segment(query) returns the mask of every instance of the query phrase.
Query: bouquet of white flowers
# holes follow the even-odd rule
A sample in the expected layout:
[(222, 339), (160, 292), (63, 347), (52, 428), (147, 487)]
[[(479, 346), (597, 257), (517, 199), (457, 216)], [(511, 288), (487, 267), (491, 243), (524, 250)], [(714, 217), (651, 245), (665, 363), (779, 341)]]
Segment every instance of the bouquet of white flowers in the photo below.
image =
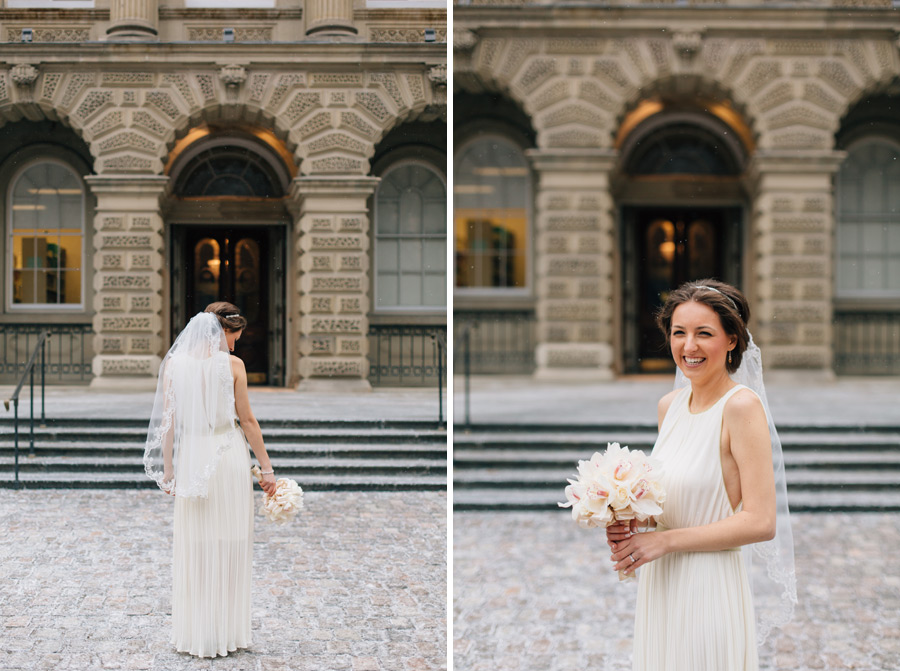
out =
[(561, 507), (571, 507), (573, 520), (583, 528), (607, 527), (615, 523), (633, 520), (646, 521), (649, 517), (661, 514), (666, 494), (658, 481), (663, 471), (658, 461), (645, 455), (641, 450), (631, 450), (616, 443), (610, 443), (604, 455), (597, 452), (587, 461), (578, 461), (578, 478), (567, 480), (570, 484), (565, 488), (566, 502), (557, 504)]
[[(292, 520), (303, 506), (303, 491), (295, 480), (281, 478), (276, 481), (276, 490), (274, 495), (265, 494), (259, 511), (266, 516), (268, 521), (282, 524)], [(251, 471), (261, 484), (263, 477), (258, 466), (253, 466)]]

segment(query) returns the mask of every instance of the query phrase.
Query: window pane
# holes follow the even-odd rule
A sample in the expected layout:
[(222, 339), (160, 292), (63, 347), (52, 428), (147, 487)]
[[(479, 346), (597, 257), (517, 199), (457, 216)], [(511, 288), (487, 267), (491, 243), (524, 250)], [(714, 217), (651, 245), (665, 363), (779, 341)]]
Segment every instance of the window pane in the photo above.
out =
[(530, 186), (530, 172), (522, 151), (510, 142), (500, 138), (484, 138), (470, 144), (457, 159), (454, 200), (455, 241), (457, 256), (456, 287), (511, 288), (527, 286), (528, 206)]
[(446, 274), (442, 273), (440, 274), (429, 274), (425, 276), (424, 285), (424, 291), (423, 304), (430, 306), (439, 306), (441, 307), (446, 305)]
[(838, 260), (836, 285), (838, 292), (869, 292), (875, 295), (883, 295), (885, 291), (900, 292), (900, 286), (895, 285), (893, 263), (900, 255), (900, 222), (898, 208), (900, 203), (900, 153), (895, 146), (879, 138), (872, 138), (852, 147), (838, 174), (837, 197), (840, 207), (836, 235)]
[(377, 279), (377, 301), (378, 307), (386, 307), (397, 306), (399, 297), (398, 294), (399, 290), (398, 285), (398, 275), (391, 273), (380, 273)]
[(389, 169), (383, 176), (376, 195), (376, 287), (378, 308), (435, 306), (425, 287), (426, 273), (434, 269), (444, 274), (446, 242), (446, 190), (440, 176), (427, 165), (415, 163), (405, 163)]
[(81, 301), (81, 282), (82, 274), (80, 270), (69, 270), (60, 273), (60, 302), (67, 304), (79, 304)]
[(418, 274), (405, 273), (401, 275), (400, 284), (400, 297), (399, 304), (402, 306), (411, 306), (422, 305), (422, 299), (423, 287), (422, 276)]

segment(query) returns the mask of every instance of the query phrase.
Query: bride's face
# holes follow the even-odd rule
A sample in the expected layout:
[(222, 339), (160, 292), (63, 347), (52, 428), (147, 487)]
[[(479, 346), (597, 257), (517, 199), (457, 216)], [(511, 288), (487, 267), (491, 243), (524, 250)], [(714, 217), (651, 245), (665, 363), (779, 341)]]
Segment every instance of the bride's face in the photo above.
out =
[(675, 363), (690, 380), (699, 381), (707, 377), (721, 374), (725, 369), (728, 352), (735, 348), (737, 338), (726, 333), (716, 312), (705, 304), (689, 301), (678, 306), (673, 312), (670, 339), (672, 353)]
[(238, 331), (226, 331), (226, 340), (229, 350), (233, 352), (235, 347), (235, 343), (240, 339), (242, 333), (242, 329)]

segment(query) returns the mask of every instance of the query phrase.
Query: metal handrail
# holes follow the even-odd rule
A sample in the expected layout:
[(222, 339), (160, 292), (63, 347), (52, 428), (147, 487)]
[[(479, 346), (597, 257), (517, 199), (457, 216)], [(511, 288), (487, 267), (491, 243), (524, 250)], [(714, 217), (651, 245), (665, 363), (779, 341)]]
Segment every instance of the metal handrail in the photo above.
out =
[(478, 324), (474, 321), (466, 322), (462, 329), (461, 336), (459, 344), (462, 348), (463, 352), (464, 396), (464, 430), (469, 431), (471, 427), (470, 400), (471, 357), (471, 334), (473, 330), (477, 328)]
[(431, 338), (438, 348), (438, 393), (439, 415), (439, 423), (444, 423), (443, 412), (443, 382), (444, 360), (446, 349), (446, 341), (443, 333), (435, 332), (430, 334)]
[(26, 376), (30, 376), (30, 436), (29, 457), (35, 457), (34, 446), (34, 367), (38, 352), (40, 349), (41, 359), (41, 426), (45, 426), (45, 350), (46, 342), (50, 335), (49, 330), (44, 329), (41, 334), (37, 344), (29, 359), (12, 396), (4, 401), (5, 408), (8, 412), (11, 402), (14, 407), (14, 462), (15, 482), (19, 484), (19, 417), (18, 413), (19, 395), (25, 382)]

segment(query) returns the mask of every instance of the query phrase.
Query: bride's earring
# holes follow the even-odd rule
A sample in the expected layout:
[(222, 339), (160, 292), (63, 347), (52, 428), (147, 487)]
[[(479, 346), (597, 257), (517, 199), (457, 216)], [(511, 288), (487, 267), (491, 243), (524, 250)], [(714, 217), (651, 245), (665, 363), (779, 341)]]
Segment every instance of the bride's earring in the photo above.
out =
[(732, 362), (732, 353), (729, 349), (728, 356), (728, 363), (731, 364)]

